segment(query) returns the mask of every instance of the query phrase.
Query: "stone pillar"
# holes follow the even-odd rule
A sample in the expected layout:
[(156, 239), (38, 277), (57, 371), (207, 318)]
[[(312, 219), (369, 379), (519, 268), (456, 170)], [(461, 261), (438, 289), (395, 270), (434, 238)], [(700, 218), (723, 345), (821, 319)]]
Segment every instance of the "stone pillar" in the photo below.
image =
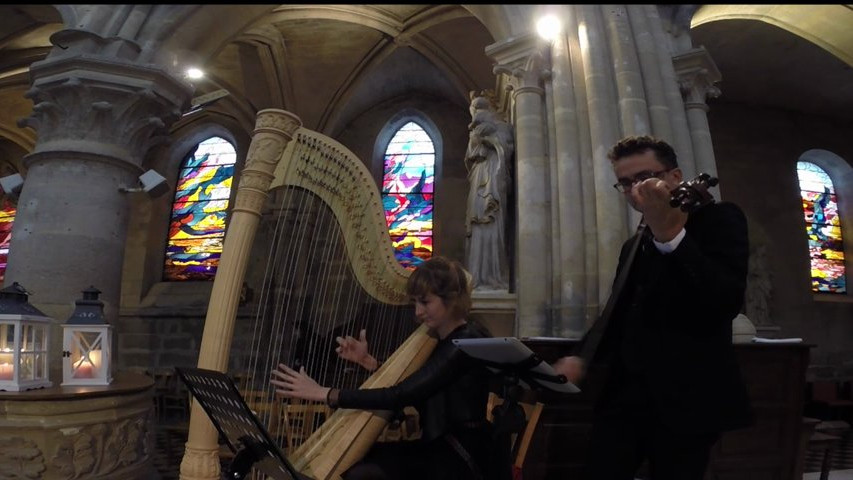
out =
[(33, 85), (26, 95), (34, 104), (32, 116), (19, 120), (20, 127), (29, 126), (38, 131), (38, 138), (33, 152), (23, 159), (28, 171), (20, 198), (6, 274), (6, 283), (17, 281), (32, 292), (32, 303), (55, 319), (51, 332), (50, 379), (61, 382), (61, 326), (73, 309), (74, 300), (84, 288), (93, 285), (102, 291), (106, 317), (114, 325), (118, 317), (129, 195), (119, 190), (123, 187), (137, 187), (143, 159), (150, 147), (167, 138), (168, 126), (180, 117), (181, 107), (189, 102), (193, 88), (156, 68), (89, 55), (45, 60), (31, 65)]
[(486, 47), (486, 54), (498, 62), (494, 72), (511, 75), (515, 83), (513, 96), (516, 139), (516, 196), (517, 200), (516, 261), (518, 306), (516, 328), (518, 336), (533, 336), (546, 334), (548, 329), (546, 308), (550, 302), (551, 243), (549, 239), (551, 234), (548, 165), (545, 147), (545, 133), (547, 129), (544, 122), (542, 78), (545, 73), (542, 41), (530, 34), (508, 39)]
[[(707, 116), (708, 107), (705, 100), (709, 96), (714, 98), (720, 95), (720, 91), (714, 84), (721, 80), (721, 75), (709, 54), (702, 46), (674, 57), (673, 61), (681, 90), (684, 97), (684, 102), (694, 154), (697, 173), (707, 173), (716, 178), (717, 171), (711, 136)], [(719, 187), (712, 187), (711, 191), (719, 198)]]
[(670, 38), (664, 27), (658, 11), (661, 5), (646, 5), (643, 6), (658, 54), (657, 59), (664, 90), (665, 100), (672, 126), (672, 139), (671, 144), (676, 150), (679, 166), (687, 178), (693, 178), (696, 174), (693, 147), (690, 137), (682, 96), (673, 64)]
[(606, 155), (608, 150), (623, 136), (620, 130), (618, 100), (612, 64), (613, 60), (607, 48), (606, 32), (601, 7), (597, 5), (580, 5), (575, 7), (577, 13), (579, 49), (586, 90), (586, 106), (589, 118), (589, 133), (592, 158), (593, 183), (595, 194), (595, 221), (597, 248), (598, 304), (604, 306), (609, 296), (618, 261), (618, 254), (624, 241), (628, 236), (628, 222), (618, 220), (629, 218), (625, 200), (612, 186), (616, 179), (611, 164)]
[(554, 264), (558, 269), (558, 274), (553, 277), (560, 282), (555, 287), (554, 309), (556, 321), (553, 334), (564, 337), (580, 337), (586, 329), (586, 300), (585, 236), (583, 204), (582, 173), (577, 104), (573, 87), (573, 75), (568, 37), (561, 34), (553, 43), (550, 50), (552, 69), (551, 79), (554, 115), (554, 153), (551, 160), (556, 178), (556, 187), (550, 196), (553, 200), (555, 238), (559, 239), (558, 247), (554, 251), (555, 259)]
[[(644, 78), (642, 73), (631, 26), (629, 22), (627, 9), (620, 5), (601, 5), (605, 36), (610, 47), (609, 50), (612, 57), (613, 75), (619, 106), (619, 123), (622, 137), (632, 135), (651, 135), (648, 106)], [(626, 212), (626, 224), (629, 232), (633, 231), (639, 223), (642, 215), (631, 207)]]

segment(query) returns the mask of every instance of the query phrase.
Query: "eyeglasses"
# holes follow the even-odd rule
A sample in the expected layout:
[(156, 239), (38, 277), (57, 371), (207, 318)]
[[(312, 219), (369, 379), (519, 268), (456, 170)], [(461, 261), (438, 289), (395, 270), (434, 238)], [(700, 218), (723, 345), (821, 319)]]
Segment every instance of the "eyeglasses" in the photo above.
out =
[(665, 169), (657, 172), (645, 171), (639, 173), (630, 179), (620, 179), (613, 187), (622, 193), (629, 192), (633, 187), (636, 184), (651, 178), (659, 178), (666, 173), (673, 169)]

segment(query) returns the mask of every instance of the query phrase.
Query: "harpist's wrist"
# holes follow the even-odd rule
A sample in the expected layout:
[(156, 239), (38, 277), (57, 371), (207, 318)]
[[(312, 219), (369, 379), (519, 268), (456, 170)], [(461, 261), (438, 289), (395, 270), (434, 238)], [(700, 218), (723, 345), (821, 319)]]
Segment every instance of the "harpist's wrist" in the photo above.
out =
[(340, 390), (335, 388), (330, 388), (327, 394), (326, 399), (326, 404), (333, 408), (337, 408), (338, 406), (339, 394)]
[(380, 363), (376, 358), (371, 355), (367, 355), (369, 356), (360, 364), (369, 371), (374, 371), (378, 369), (380, 365)]

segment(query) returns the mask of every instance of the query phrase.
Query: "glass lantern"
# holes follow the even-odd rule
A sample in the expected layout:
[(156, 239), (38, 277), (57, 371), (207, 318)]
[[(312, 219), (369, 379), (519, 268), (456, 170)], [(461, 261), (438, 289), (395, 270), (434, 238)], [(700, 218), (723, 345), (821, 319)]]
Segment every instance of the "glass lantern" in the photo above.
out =
[(21, 391), (52, 386), (48, 378), (48, 356), (49, 336), (51, 319), (27, 302), (29, 293), (15, 281), (11, 286), (0, 290), (0, 390), (13, 391)]
[(63, 326), (63, 386), (78, 385), (109, 385), (112, 381), (111, 364), (112, 326), (106, 322), (103, 310), (104, 304), (98, 298), (100, 291), (93, 286), (83, 291), (83, 298), (75, 301), (75, 310)]

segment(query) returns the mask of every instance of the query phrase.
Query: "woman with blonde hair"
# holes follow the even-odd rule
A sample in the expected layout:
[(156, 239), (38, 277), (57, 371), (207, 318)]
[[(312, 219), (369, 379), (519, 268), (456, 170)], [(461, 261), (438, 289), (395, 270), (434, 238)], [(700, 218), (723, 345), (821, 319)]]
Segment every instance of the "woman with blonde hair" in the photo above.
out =
[[(376, 444), (364, 459), (349, 469), (342, 477), (346, 480), (459, 479), (502, 480), (510, 477), (509, 460), (500, 458), (504, 449), (495, 448), (491, 425), (486, 419), (490, 371), (453, 346), (452, 339), (490, 337), (484, 328), (466, 319), (471, 306), (471, 291), (468, 274), (459, 262), (442, 257), (433, 257), (420, 265), (411, 275), (407, 284), (407, 292), (414, 304), (416, 319), (426, 325), (438, 340), (437, 346), (422, 367), (393, 387), (373, 389), (338, 389), (321, 386), (308, 376), (303, 367), (299, 372), (281, 364), (271, 381), (280, 396), (326, 402), (333, 407), (367, 409), (399, 410), (406, 406), (414, 406), (419, 412), (422, 434), (419, 440)], [(363, 333), (360, 338), (339, 339), (338, 355), (373, 371), (379, 364), (368, 352)]]

